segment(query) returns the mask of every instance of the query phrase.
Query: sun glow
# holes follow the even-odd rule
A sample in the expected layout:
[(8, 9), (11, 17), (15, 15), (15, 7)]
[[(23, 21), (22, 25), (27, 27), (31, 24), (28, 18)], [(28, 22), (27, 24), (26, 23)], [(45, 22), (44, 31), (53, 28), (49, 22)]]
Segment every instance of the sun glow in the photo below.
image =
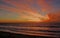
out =
[[(19, 16), (20, 18), (15, 20), (9, 19), (1, 20), (0, 22), (43, 22), (49, 20), (49, 18), (48, 14), (44, 15), (43, 15), (36, 12), (26, 11)], [(20, 13), (19, 12), (19, 14), (20, 14)]]
[(49, 20), (49, 19), (48, 15), (44, 15), (44, 16), (41, 14), (29, 12), (29, 16), (26, 16), (26, 15), (22, 17), (28, 20), (26, 21), (38, 22), (43, 22), (47, 20)]
[(50, 17), (44, 16), (43, 17), (31, 18), (30, 17), (28, 21), (39, 22), (43, 22), (50, 19), (48, 18)]

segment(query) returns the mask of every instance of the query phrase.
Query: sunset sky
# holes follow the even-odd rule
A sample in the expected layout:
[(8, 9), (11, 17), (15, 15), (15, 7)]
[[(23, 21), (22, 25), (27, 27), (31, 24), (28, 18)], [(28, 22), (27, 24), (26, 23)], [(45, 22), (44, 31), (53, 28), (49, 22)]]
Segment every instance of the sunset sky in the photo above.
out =
[(52, 21), (58, 21), (56, 22), (60, 21), (60, 17), (59, 19), (60, 15), (60, 0), (0, 0), (0, 22), (5, 22), (3, 21), (7, 22), (5, 21), (9, 22), (12, 21), (10, 22), (17, 21), (39, 21), (48, 20), (48, 19)]
[[(0, 31), (8, 32), (13, 33), (21, 34), (30, 35), (42, 36), (55, 37), (60, 37), (59, 34), (60, 36), (60, 0), (0, 0)], [(13, 34), (13, 36), (14, 36), (14, 35)]]

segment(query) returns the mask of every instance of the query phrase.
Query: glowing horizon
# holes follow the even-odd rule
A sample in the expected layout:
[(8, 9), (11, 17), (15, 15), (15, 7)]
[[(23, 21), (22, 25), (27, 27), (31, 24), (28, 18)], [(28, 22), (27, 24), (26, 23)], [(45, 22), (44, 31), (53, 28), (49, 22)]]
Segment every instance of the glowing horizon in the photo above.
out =
[[(58, 1), (55, 0), (55, 1), (52, 1), (52, 0), (0, 0), (0, 22), (5, 22), (5, 20), (8, 21), (8, 22), (11, 21), (12, 22), (12, 21), (36, 21), (37, 22), (37, 21), (45, 21), (46, 20), (47, 21), (47, 20), (50, 20), (53, 21), (53, 20), (60, 21), (60, 20), (58, 20), (59, 18), (57, 18), (59, 13), (60, 13), (59, 9), (60, 10), (59, 7), (60, 5), (58, 4), (59, 3), (59, 0)], [(51, 18), (51, 15), (48, 14), (52, 14), (53, 13), (52, 18)], [(56, 15), (55, 16), (53, 16), (56, 11)], [(57, 18), (57, 20), (56, 19), (53, 19), (53, 17)], [(58, 9), (56, 10), (56, 9)], [(11, 20), (13, 20), (11, 21)], [(57, 2), (57, 3), (56, 2)], [(48, 15), (49, 15), (49, 16)], [(56, 16), (56, 17), (55, 16)]]

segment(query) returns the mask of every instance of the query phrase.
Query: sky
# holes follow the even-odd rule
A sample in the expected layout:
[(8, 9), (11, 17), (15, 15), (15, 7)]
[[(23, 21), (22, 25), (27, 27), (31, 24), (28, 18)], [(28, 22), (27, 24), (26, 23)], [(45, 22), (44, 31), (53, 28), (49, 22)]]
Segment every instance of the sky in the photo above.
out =
[(60, 21), (59, 18), (60, 20), (59, 16), (60, 18), (60, 0), (0, 0), (0, 20), (1, 22), (4, 21), (2, 22), (7, 21), (7, 22), (10, 21), (41, 21), (51, 19), (51, 21)]
[[(50, 37), (55, 37), (59, 36), (59, 31), (60, 31), (59, 25), (60, 21), (60, 0), (0, 0), (0, 23), (5, 22), (9, 23), (10, 22), (14, 22), (18, 23), (18, 22), (21, 24), (1, 24), (0, 27), (0, 31), (5, 31), (12, 32), (20, 34), (34, 35), (41, 36), (50, 36), (48, 37), (52, 36)], [(33, 23), (29, 21), (38, 22), (40, 23)], [(53, 22), (58, 22), (56, 24)], [(24, 22), (25, 23), (20, 23), (20, 22)], [(48, 23), (46, 23), (47, 20)], [(52, 22), (52, 24), (49, 23)], [(58, 32), (58, 33), (54, 33), (57, 32)], [(30, 22), (27, 22), (28, 21)], [(44, 23), (41, 23), (42, 22)], [(39, 28), (39, 26), (40, 26), (40, 27)], [(58, 28), (57, 29), (57, 27), (58, 27)], [(49, 33), (49, 31), (50, 31), (50, 32)], [(55, 34), (56, 34), (56, 35), (55, 36)]]

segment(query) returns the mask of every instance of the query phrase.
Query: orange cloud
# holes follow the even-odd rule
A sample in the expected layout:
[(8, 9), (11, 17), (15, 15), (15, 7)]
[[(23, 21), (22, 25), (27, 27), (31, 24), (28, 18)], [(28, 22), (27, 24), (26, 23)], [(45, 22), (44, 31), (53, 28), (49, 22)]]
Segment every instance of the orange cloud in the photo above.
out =
[(39, 0), (37, 1), (38, 5), (41, 5), (39, 6), (43, 9), (40, 9), (44, 12), (48, 12), (47, 11), (51, 10), (52, 6), (45, 1), (47, 0)]
[[(32, 8), (32, 6), (30, 4), (33, 4), (34, 2), (33, 0), (26, 0), (26, 3), (23, 2), (21, 2), (21, 0), (18, 1), (18, 2), (17, 1), (12, 1), (12, 0), (1, 0), (4, 1), (6, 3), (13, 5), (14, 7), (10, 7), (5, 5), (1, 5), (0, 8), (8, 11), (7, 11), (14, 12), (20, 15), (20, 18), (19, 19), (21, 18), (23, 19), (23, 18), (29, 19), (29, 17), (33, 19), (37, 18), (36, 20), (40, 19), (40, 17), (44, 17), (44, 18), (48, 17), (47, 15), (48, 15), (48, 13), (44, 16), (43, 15), (38, 13), (37, 9), (36, 8)], [(45, 1), (45, 0), (36, 0), (37, 5), (41, 7), (42, 12), (46, 13), (45, 12), (47, 12), (52, 9), (52, 6)], [(51, 14), (51, 16), (49, 15), (49, 17), (53, 19), (54, 16), (54, 14)], [(26, 14), (22, 13), (25, 12)], [(49, 2), (52, 2), (49, 0)], [(55, 16), (58, 17), (58, 16)], [(28, 3), (30, 3), (28, 4)], [(39, 9), (40, 10), (40, 9)], [(52, 17), (51, 17), (52, 16)], [(55, 19), (55, 18), (54, 19)]]
[(55, 13), (50, 13), (48, 14), (50, 18), (50, 22), (60, 22), (60, 12), (53, 12)]

